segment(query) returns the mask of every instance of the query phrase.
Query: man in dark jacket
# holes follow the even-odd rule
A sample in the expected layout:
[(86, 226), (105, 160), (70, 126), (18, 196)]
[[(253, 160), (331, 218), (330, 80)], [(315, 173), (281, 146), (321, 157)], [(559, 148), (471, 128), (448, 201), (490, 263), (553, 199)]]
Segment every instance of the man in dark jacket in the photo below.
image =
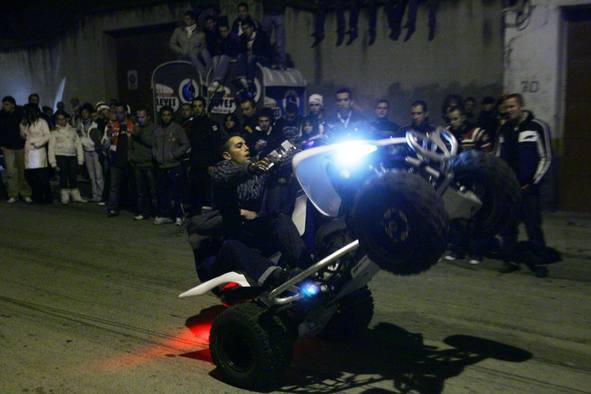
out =
[(108, 153), (110, 173), (110, 187), (107, 208), (107, 216), (112, 217), (119, 215), (120, 195), (122, 190), (128, 190), (127, 187), (130, 175), (129, 158), (129, 136), (135, 126), (132, 120), (128, 117), (126, 104), (121, 103), (114, 104), (115, 118), (106, 127), (106, 136), (108, 148)]
[(248, 5), (246, 2), (242, 2), (237, 5), (237, 16), (232, 25), (232, 31), (231, 29), (232, 34), (236, 37), (240, 37), (244, 32), (244, 23), (248, 21), (252, 23), (257, 30), (260, 26), (259, 23), (250, 14)]
[(158, 200), (158, 216), (154, 219), (154, 224), (163, 224), (172, 223), (174, 218), (175, 225), (183, 225), (183, 218), (181, 172), (181, 161), (187, 154), (190, 149), (190, 143), (183, 128), (178, 124), (172, 121), (173, 117), (173, 109), (169, 106), (163, 106), (160, 111), (160, 122), (154, 132), (154, 140), (152, 149), (152, 153), (157, 166)]
[(242, 116), (241, 123), (241, 127), (244, 139), (248, 142), (255, 131), (257, 126), (257, 116), (256, 104), (252, 98), (247, 98), (240, 102), (240, 107)]
[(335, 137), (351, 135), (360, 132), (368, 126), (365, 118), (362, 113), (353, 108), (353, 96), (351, 90), (346, 87), (336, 90), (336, 104), (337, 110), (335, 114), (327, 119), (328, 132), (331, 137)]
[(497, 141), (497, 132), (500, 125), (499, 123), (497, 110), (496, 105), (496, 101), (494, 97), (488, 96), (482, 100), (481, 105), (480, 111), (478, 119), (478, 126), (484, 129), (488, 134), (493, 144)]
[(371, 137), (378, 139), (392, 137), (401, 137), (405, 136), (399, 132), (401, 126), (393, 122), (388, 119), (389, 109), (389, 102), (385, 99), (381, 99), (377, 101), (375, 108), (375, 117), (374, 121), (370, 123), (371, 132)]
[(272, 109), (264, 107), (257, 113), (257, 126), (254, 132), (246, 140), (250, 150), (256, 157), (262, 157), (278, 147), (285, 139), (285, 138), (282, 132), (283, 130), (281, 120), (275, 121)]
[[(214, 166), (211, 173), (214, 191), (214, 202), (222, 217), (225, 241), (210, 270), (215, 276), (233, 270), (244, 270), (251, 279), (264, 288), (271, 288), (280, 284), (288, 278), (286, 267), (308, 267), (311, 263), (310, 256), (291, 219), (284, 215), (266, 215), (260, 213), (266, 178), (264, 174), (268, 169), (268, 163), (262, 161), (251, 163), (248, 147), (241, 136), (232, 136), (225, 142), (223, 150), (223, 160)], [(281, 258), (278, 265), (274, 265), (268, 258), (277, 251), (281, 252)]]
[(213, 80), (208, 90), (213, 93), (217, 91), (224, 82), (228, 73), (230, 62), (231, 60), (236, 59), (240, 51), (240, 44), (237, 37), (232, 34), (231, 33), (228, 26), (228, 21), (226, 16), (223, 16), (218, 19), (217, 28), (217, 34), (215, 38), (215, 43), (212, 54), (213, 58)]
[(129, 160), (134, 172), (137, 200), (137, 213), (134, 220), (142, 220), (148, 218), (155, 212), (155, 178), (153, 165), (152, 150), (155, 126), (151, 121), (150, 117), (145, 108), (141, 108), (136, 111), (137, 126), (131, 131), (131, 140), (129, 156)]
[(240, 39), (240, 53), (237, 58), (238, 66), (238, 78), (245, 89), (253, 90), (255, 85), (253, 85), (257, 69), (257, 63), (264, 65), (268, 65), (271, 58), (272, 52), (268, 37), (264, 31), (256, 29), (254, 23), (247, 19), (242, 25), (243, 33)]
[(405, 126), (401, 127), (400, 132), (403, 134), (410, 130), (423, 134), (435, 131), (436, 127), (429, 123), (429, 114), (428, 107), (426, 102), (422, 100), (415, 100), (411, 105), (411, 114), (412, 120), (410, 124)]
[(0, 146), (3, 152), (6, 168), (8, 203), (15, 203), (20, 195), (26, 202), (31, 202), (32, 191), (25, 178), (24, 146), (25, 141), (20, 134), (20, 123), (23, 117), (22, 111), (16, 107), (16, 102), (14, 98), (10, 96), (5, 96), (2, 101), (2, 109), (0, 112)]
[(505, 264), (500, 271), (505, 273), (514, 271), (520, 267), (512, 263), (517, 242), (518, 226), (520, 220), (524, 222), (531, 247), (531, 257), (528, 264), (529, 268), (539, 277), (545, 277), (548, 273), (547, 268), (536, 263), (542, 260), (546, 247), (542, 226), (540, 190), (540, 183), (551, 165), (551, 138), (548, 126), (534, 117), (532, 113), (523, 109), (524, 103), (523, 97), (519, 94), (510, 94), (504, 100), (504, 106), (509, 116), (509, 120), (501, 127), (498, 138), (497, 155), (504, 159), (513, 170), (521, 185), (522, 199), (519, 215), (514, 224), (502, 234)]
[(193, 101), (194, 116), (191, 126), (190, 141), (191, 145), (190, 164), (191, 168), (190, 173), (190, 197), (191, 207), (190, 216), (200, 214), (201, 210), (204, 205), (211, 206), (211, 188), (208, 169), (220, 160), (220, 149), (222, 144), (225, 140), (223, 133), (218, 126), (208, 115), (205, 108), (206, 102), (204, 98), (200, 96)]

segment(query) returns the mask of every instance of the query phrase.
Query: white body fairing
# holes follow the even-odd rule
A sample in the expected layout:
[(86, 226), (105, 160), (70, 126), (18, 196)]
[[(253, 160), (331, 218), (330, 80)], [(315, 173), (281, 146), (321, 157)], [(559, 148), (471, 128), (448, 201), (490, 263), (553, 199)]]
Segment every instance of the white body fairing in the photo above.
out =
[(249, 283), (244, 275), (234, 272), (228, 272), (218, 277), (214, 278), (188, 290), (180, 294), (178, 298), (184, 298), (193, 296), (202, 295), (210, 291), (219, 286), (224, 285), (228, 283), (236, 283), (243, 287), (251, 287), (250, 283)]

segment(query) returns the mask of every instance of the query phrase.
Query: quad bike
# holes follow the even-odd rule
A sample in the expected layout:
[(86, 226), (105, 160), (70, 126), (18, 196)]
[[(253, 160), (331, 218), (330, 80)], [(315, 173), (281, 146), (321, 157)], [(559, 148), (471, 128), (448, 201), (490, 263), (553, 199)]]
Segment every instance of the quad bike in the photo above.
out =
[[(304, 229), (302, 223), (312, 208), (325, 218), (326, 227), (317, 229), (317, 239), (326, 255), (279, 286), (269, 291), (260, 291), (244, 302), (231, 306), (219, 315), (213, 323), (210, 335), (210, 348), (213, 360), (227, 382), (240, 387), (257, 389), (273, 384), (290, 363), (295, 339), (305, 336), (318, 336), (326, 339), (343, 340), (356, 338), (366, 330), (373, 316), (373, 299), (367, 284), (380, 269), (396, 275), (411, 275), (426, 271), (438, 261), (446, 247), (450, 220), (460, 219), (472, 221), (472, 231), (482, 234), (496, 234), (514, 214), (519, 202), (519, 184), (509, 167), (502, 160), (473, 150), (457, 154), (458, 143), (452, 134), (442, 129), (428, 135), (408, 131), (405, 138), (393, 138), (380, 140), (353, 140), (316, 147), (298, 152), (290, 159), (296, 178), (305, 196), (298, 198), (292, 218), (301, 233)], [(199, 285), (181, 294), (181, 298), (204, 294), (213, 290), (221, 297), (253, 286), (246, 276), (237, 272), (229, 272)], [(292, 148), (285, 144), (275, 158), (275, 163), (283, 156), (291, 157)]]

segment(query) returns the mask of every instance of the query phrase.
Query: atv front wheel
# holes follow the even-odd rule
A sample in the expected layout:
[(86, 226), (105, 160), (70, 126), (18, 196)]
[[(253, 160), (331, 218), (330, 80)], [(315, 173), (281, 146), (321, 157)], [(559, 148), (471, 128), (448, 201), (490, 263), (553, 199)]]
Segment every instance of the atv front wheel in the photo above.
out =
[(369, 258), (386, 271), (399, 275), (417, 274), (426, 270), (436, 263), (446, 248), (449, 226), (449, 219), (442, 199), (430, 184), (420, 176), (412, 173), (391, 171), (373, 178), (364, 185), (356, 198), (352, 216), (352, 229)]
[(238, 387), (257, 389), (265, 388), (276, 382), (285, 368), (290, 364), (293, 350), (293, 340), (285, 321), (277, 315), (254, 303), (250, 302), (233, 306), (225, 310), (214, 320), (210, 334), (210, 349), (213, 360), (227, 382)]
[(355, 339), (362, 335), (367, 328), (373, 316), (374, 310), (374, 304), (371, 292), (366, 285), (363, 287), (347, 295), (338, 301), (337, 310), (325, 327), (318, 336), (323, 339), (337, 341), (345, 341)]

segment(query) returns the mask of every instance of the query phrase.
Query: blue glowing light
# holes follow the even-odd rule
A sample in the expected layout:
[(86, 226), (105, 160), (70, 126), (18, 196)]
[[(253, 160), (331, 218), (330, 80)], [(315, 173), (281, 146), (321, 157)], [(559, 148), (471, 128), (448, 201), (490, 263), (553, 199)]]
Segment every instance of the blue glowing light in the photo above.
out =
[(357, 166), (362, 163), (363, 159), (378, 149), (375, 145), (362, 141), (347, 141), (338, 145), (339, 148), (334, 157), (335, 163), (341, 167), (350, 168)]
[(314, 283), (305, 283), (300, 287), (301, 292), (304, 297), (312, 297), (318, 294), (320, 290), (320, 288)]

